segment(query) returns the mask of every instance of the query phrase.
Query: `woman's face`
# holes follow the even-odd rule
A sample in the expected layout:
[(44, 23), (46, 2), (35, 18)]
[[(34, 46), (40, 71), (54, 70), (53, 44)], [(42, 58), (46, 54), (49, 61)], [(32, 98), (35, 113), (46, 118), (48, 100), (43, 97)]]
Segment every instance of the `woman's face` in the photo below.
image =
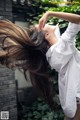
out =
[[(60, 31), (58, 25), (54, 25), (56, 26), (46, 24), (42, 30), (43, 30), (45, 35), (45, 39), (51, 44), (57, 43), (56, 42), (56, 40), (57, 42), (60, 37)], [(40, 30), (39, 29), (39, 25), (34, 26), (36, 27), (39, 32)]]

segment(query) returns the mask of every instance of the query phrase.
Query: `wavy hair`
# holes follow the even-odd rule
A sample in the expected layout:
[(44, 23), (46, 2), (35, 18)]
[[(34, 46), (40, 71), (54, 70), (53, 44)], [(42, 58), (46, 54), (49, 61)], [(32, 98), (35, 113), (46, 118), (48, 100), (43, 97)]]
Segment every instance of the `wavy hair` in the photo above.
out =
[(5, 65), (10, 68), (17, 67), (23, 69), (25, 77), (26, 77), (26, 73), (27, 69), (29, 71), (32, 84), (32, 85), (38, 89), (42, 96), (44, 96), (45, 100), (47, 100), (51, 108), (53, 108), (54, 104), (53, 99), (52, 88), (51, 83), (49, 79), (48, 70), (48, 66), (49, 66), (45, 55), (47, 50), (49, 46), (46, 40), (45, 41), (44, 32), (42, 31), (40, 32), (39, 33), (35, 27), (32, 27), (26, 30), (25, 30), (11, 22), (7, 20), (1, 20), (0, 23), (0, 48), (1, 46), (0, 55), (0, 63), (3, 65)]

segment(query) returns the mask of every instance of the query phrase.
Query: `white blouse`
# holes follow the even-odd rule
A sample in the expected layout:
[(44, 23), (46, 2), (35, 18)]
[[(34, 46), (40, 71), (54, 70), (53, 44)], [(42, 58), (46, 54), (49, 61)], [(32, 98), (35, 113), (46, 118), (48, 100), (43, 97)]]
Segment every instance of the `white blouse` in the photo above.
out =
[(55, 69), (59, 74), (58, 82), (59, 90), (59, 96), (61, 105), (64, 112), (66, 116), (70, 118), (74, 117), (77, 109), (77, 105), (76, 98), (80, 98), (80, 53), (75, 46), (76, 38), (75, 40), (76, 35), (80, 30), (80, 24), (69, 23), (69, 24), (66, 30), (60, 37), (60, 38), (56, 44), (52, 45), (49, 49), (46, 54), (47, 61), (48, 61), (51, 67), (51, 69)]

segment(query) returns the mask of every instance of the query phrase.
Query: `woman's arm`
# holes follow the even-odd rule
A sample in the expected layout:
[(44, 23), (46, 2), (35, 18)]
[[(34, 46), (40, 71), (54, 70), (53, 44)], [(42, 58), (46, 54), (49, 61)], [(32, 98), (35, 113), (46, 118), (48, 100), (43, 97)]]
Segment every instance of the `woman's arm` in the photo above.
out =
[(71, 13), (58, 12), (48, 12), (47, 15), (48, 13), (48, 17), (52, 17), (52, 16), (62, 19), (67, 20), (67, 21), (79, 24), (80, 22), (80, 15), (75, 14)]
[(52, 17), (56, 17), (62, 19), (73, 23), (80, 24), (80, 15), (75, 14), (71, 13), (59, 12), (57, 12), (47, 11), (42, 17), (39, 21), (39, 28), (42, 29), (45, 25), (46, 21), (47, 23), (48, 18)]

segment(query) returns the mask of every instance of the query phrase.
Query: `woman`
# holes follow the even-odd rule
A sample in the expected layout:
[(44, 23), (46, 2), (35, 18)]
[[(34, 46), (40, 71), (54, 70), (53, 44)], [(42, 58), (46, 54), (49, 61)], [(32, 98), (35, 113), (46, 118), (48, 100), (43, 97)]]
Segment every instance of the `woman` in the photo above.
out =
[(64, 33), (58, 39), (57, 37), (53, 31), (53, 30), (48, 27), (47, 28), (45, 36), (46, 39), (49, 43), (51, 47), (49, 49), (46, 54), (47, 60), (49, 63), (52, 69), (55, 69), (59, 74), (59, 78), (58, 82), (59, 86), (59, 96), (61, 105), (65, 114), (68, 118), (64, 118), (67, 119), (76, 120), (80, 120), (80, 101), (80, 52), (76, 49), (75, 44), (75, 39), (76, 35), (80, 30), (80, 16), (78, 15), (68, 13), (58, 12), (46, 12), (42, 17), (39, 22), (39, 24), (38, 29), (41, 30), (45, 29), (45, 24), (48, 18), (53, 16), (56, 17), (66, 20), (74, 23), (69, 23), (68, 27)]
[[(1, 64), (5, 65), (9, 67), (13, 67), (18, 66), (16, 67), (21, 68), (24, 70), (24, 74), (26, 78), (26, 71), (28, 70), (30, 73), (32, 84), (40, 91), (41, 95), (45, 97), (45, 98), (48, 102), (52, 110), (55, 105), (54, 105), (52, 89), (50, 79), (49, 81), (48, 69), (49, 65), (47, 61), (48, 60), (49, 60), (54, 57), (51, 56), (51, 53), (52, 52), (46, 52), (52, 50), (53, 53), (53, 47), (52, 45), (55, 44), (54, 46), (57, 46), (55, 45), (60, 44), (61, 45), (63, 54), (62, 53), (61, 57), (64, 57), (67, 54), (68, 58), (65, 57), (65, 61), (64, 62), (66, 67), (69, 60), (70, 61), (71, 56), (73, 53), (73, 48), (75, 49), (75, 47), (70, 48), (70, 54), (68, 51), (68, 55), (65, 49), (63, 53), (63, 51), (65, 44), (57, 42), (60, 37), (60, 35), (56, 33), (60, 32), (58, 30), (58, 26), (54, 26), (54, 27), (48, 25), (45, 25), (45, 23), (41, 26), (41, 21), (43, 20), (40, 20), (40, 22), (39, 26), (37, 26), (24, 30), (18, 26), (14, 24), (9, 21), (0, 21), (0, 44), (2, 49), (0, 52), (0, 60)], [(68, 21), (74, 21), (74, 22), (79, 19), (80, 21), (80, 17), (77, 15), (73, 14), (62, 13), (56, 13), (58, 12), (54, 13), (58, 16), (55, 17), (60, 17), (66, 20), (69, 19)], [(66, 113), (65, 113), (68, 117), (73, 117), (74, 115), (70, 116)], [(77, 34), (78, 31), (75, 32), (74, 35)], [(49, 55), (52, 58), (48, 59)], [(67, 45), (66, 50), (68, 46), (68, 44), (66, 41)], [(57, 65), (57, 68), (59, 68), (59, 65)], [(76, 110), (76, 104), (75, 106), (75, 112)], [(67, 14), (67, 17), (65, 19), (66, 14)], [(47, 56), (47, 60), (46, 61), (46, 54)], [(78, 28), (78, 24), (76, 27)], [(52, 68), (54, 67), (50, 64), (52, 67)], [(73, 15), (72, 16), (72, 17), (69, 16)], [(62, 40), (60, 41), (64, 42)], [(63, 39), (64, 37), (61, 38)], [(53, 60), (52, 63), (53, 65)], [(47, 20), (46, 18), (45, 20)], [(44, 28), (44, 24), (45, 26)], [(49, 32), (50, 30), (50, 34)], [(71, 31), (72, 33), (72, 30)], [(69, 38), (68, 39), (69, 41)], [(63, 55), (64, 53), (64, 56)], [(56, 56), (55, 57), (56, 59)], [(58, 72), (58, 69), (57, 70)]]

